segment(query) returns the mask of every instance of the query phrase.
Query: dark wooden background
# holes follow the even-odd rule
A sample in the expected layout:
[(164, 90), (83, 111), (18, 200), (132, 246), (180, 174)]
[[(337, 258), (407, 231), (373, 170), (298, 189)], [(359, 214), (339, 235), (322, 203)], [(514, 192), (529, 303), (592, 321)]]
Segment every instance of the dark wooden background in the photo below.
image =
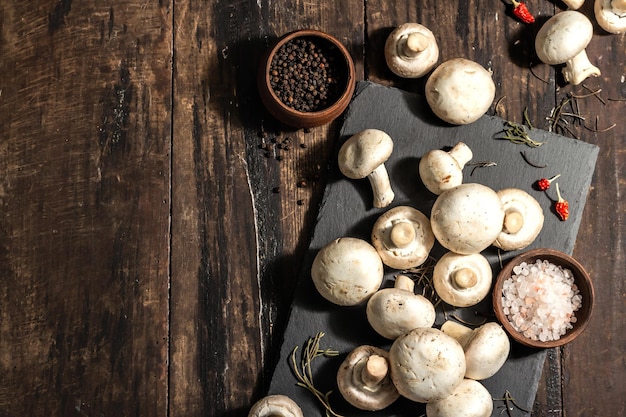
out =
[[(578, 96), (575, 109), (561, 133), (599, 145), (600, 154), (574, 253), (594, 276), (598, 303), (588, 331), (572, 344), (549, 352), (532, 416), (626, 416), (626, 304), (624, 235), (626, 204), (624, 168), (626, 160), (626, 44), (624, 35), (609, 35), (597, 27), (587, 53), (603, 74), (578, 86), (564, 85), (558, 68), (538, 63), (532, 50), (535, 31), (546, 18), (565, 7), (561, 2), (528, 0), (539, 22), (528, 27), (511, 18), (505, 1), (386, 1), (378, 0), (266, 1), (116, 0), (112, 1), (2, 0), (0, 12), (0, 416), (245, 416), (252, 402), (264, 395), (292, 296), (300, 261), (311, 235), (324, 185), (325, 168), (338, 134), (339, 122), (306, 131), (285, 129), (270, 118), (259, 103), (254, 76), (260, 54), (279, 34), (306, 27), (324, 30), (344, 42), (355, 60), (358, 78), (420, 93), (424, 81), (397, 79), (385, 66), (382, 54), (384, 40), (393, 27), (412, 20), (431, 28), (440, 42), (441, 60), (464, 56), (492, 69), (497, 91), (492, 113), (521, 123), (524, 109), (535, 126), (548, 129), (550, 112), (569, 92)], [(290, 149), (260, 150), (262, 142), (291, 143)], [(592, 1), (581, 10), (592, 17)]]

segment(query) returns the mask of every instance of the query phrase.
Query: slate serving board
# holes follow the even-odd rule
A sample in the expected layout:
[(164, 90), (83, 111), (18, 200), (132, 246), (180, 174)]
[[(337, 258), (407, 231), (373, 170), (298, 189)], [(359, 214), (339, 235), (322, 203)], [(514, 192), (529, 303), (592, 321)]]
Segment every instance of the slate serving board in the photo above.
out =
[[(464, 182), (478, 182), (497, 190), (509, 187), (520, 188), (530, 193), (540, 202), (545, 214), (544, 228), (535, 242), (528, 248), (548, 247), (572, 254), (599, 147), (534, 128), (530, 133), (534, 140), (546, 143), (537, 149), (500, 139), (506, 122), (500, 117), (485, 116), (470, 125), (452, 126), (439, 121), (432, 113), (422, 96), (368, 82), (360, 82), (346, 114), (337, 148), (350, 136), (366, 128), (382, 129), (394, 139), (394, 152), (386, 164), (396, 196), (391, 206), (384, 209), (373, 209), (371, 189), (368, 180), (353, 181), (342, 176), (337, 167), (336, 151), (329, 164), (328, 183), (310, 245), (304, 259), (297, 289), (269, 390), (269, 394), (284, 394), (296, 400), (307, 417), (324, 415), (324, 409), (310, 392), (298, 386), (290, 364), (293, 347), (300, 346), (295, 356), (299, 362), (303, 345), (318, 332), (325, 332), (320, 344), (321, 349), (331, 348), (340, 352), (338, 357), (319, 357), (313, 361), (313, 379), (317, 388), (324, 393), (331, 391), (329, 400), (335, 412), (345, 416), (418, 416), (424, 414), (425, 406), (402, 398), (385, 410), (374, 412), (361, 411), (347, 404), (338, 392), (335, 379), (336, 372), (347, 353), (359, 345), (367, 344), (388, 348), (390, 343), (375, 333), (367, 322), (364, 306), (342, 307), (332, 305), (317, 293), (310, 279), (310, 266), (319, 249), (336, 238), (350, 236), (368, 240), (373, 223), (386, 209), (399, 205), (412, 205), (428, 216), (436, 196), (427, 191), (419, 179), (418, 166), (420, 156), (432, 149), (446, 149), (463, 140), (472, 150), (474, 156), (471, 162), (496, 162), (496, 166), (476, 168), (470, 164), (464, 168)], [(483, 382), (494, 398), (494, 417), (501, 415), (505, 402), (500, 400), (508, 390), (518, 405), (531, 411), (547, 351), (528, 348), (513, 342), (510, 356), (501, 371)], [(562, 195), (570, 202), (570, 218), (562, 222), (553, 211), (554, 186), (545, 193), (533, 189), (533, 182), (542, 177), (550, 177), (558, 173), (562, 174), (559, 183)], [(449, 306), (438, 308), (437, 328), (447, 318), (457, 316), (476, 324), (485, 317), (495, 321), (489, 299), (476, 306), (458, 310)], [(498, 253), (495, 248), (488, 248), (483, 253), (491, 263), (495, 275), (505, 263), (520, 251)], [(386, 269), (384, 286), (392, 286), (391, 280), (397, 271)], [(530, 160), (547, 168), (531, 167), (521, 156), (520, 151), (525, 151)], [(446, 251), (436, 243), (431, 255), (437, 259)], [(513, 415), (522, 416), (530, 414), (516, 408)]]

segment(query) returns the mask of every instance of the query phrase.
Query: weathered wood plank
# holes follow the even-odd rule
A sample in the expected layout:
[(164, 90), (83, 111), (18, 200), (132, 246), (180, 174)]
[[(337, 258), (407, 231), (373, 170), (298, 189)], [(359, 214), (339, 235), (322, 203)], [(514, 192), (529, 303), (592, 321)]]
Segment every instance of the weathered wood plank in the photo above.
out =
[(63, 1), (4, 1), (0, 6), (0, 157), (2, 214), (0, 218), (2, 284), (0, 288), (0, 407), (2, 415), (144, 415), (165, 416), (167, 400), (169, 171), (170, 29), (167, 6), (120, 0), (101, 5)]

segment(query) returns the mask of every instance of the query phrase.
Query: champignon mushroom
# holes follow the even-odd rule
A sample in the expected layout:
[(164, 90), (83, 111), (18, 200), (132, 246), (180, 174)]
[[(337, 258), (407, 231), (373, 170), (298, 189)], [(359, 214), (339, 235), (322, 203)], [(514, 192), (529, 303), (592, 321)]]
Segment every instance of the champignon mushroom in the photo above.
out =
[(385, 57), (387, 65), (393, 73), (401, 77), (408, 78), (417, 78), (421, 77), (430, 71), (437, 63), (439, 56), (439, 50), (436, 39), (431, 31), (424, 26), (418, 23), (405, 23), (394, 29), (387, 38), (385, 45)]
[(433, 112), (441, 119), (451, 124), (460, 125), (472, 123), (486, 113), (495, 97), (495, 86), (490, 72), (476, 62), (462, 58), (455, 58), (447, 61), (438, 66), (429, 77), (425, 86), (426, 99)]
[(598, 25), (609, 33), (618, 34), (622, 33), (626, 31), (626, 0), (595, 0), (594, 7), (594, 12)]
[(569, 10), (578, 10), (584, 4), (584, 0), (562, 0), (564, 4), (568, 7)]
[(390, 136), (383, 131), (376, 129), (365, 129), (346, 140), (339, 150), (338, 161), (340, 171), (347, 177), (353, 179), (369, 178), (373, 192), (373, 205), (377, 208), (387, 207), (394, 199), (394, 195), (384, 163), (388, 160), (393, 150), (393, 142)]
[(464, 350), (465, 354), (466, 367), (465, 378), (480, 380), (486, 379), (492, 376), (500, 370), (508, 357), (510, 350), (510, 342), (508, 336), (499, 324), (495, 322), (488, 322), (474, 329), (453, 321), (447, 320), (441, 327), (442, 332), (452, 337), (460, 343)]
[(422, 327), (432, 327), (436, 318), (435, 306), (425, 297), (414, 293), (414, 281), (406, 275), (397, 275), (394, 288), (385, 288), (378, 291), (368, 300), (366, 310), (367, 320), (375, 331), (382, 336), (392, 340), (415, 328)]
[(422, 181), (428, 190), (437, 195), (446, 190), (462, 184), (463, 180), (463, 175), (462, 168), (474, 157), (471, 150), (464, 142), (459, 142), (448, 152), (437, 149), (427, 152), (421, 159), (419, 163), (419, 174)]
[(277, 394), (275, 395), (269, 395), (256, 402), (249, 411), (248, 417), (304, 417), (301, 408), (290, 398), (284, 395)]
[(396, 339), (391, 346), (389, 353), (389, 360), (392, 380), (401, 395), (413, 401), (424, 403), (440, 400), (452, 394), (455, 388), (462, 382), (466, 367), (463, 349), (457, 341), (436, 328), (416, 328)]
[(371, 238), (372, 242), (384, 264), (392, 268), (402, 270), (418, 266), (424, 263), (428, 257), (435, 240), (428, 217), (418, 210), (409, 206), (398, 206), (388, 210), (377, 219), (372, 229)]
[(426, 404), (426, 415), (429, 417), (456, 417), (460, 416), (467, 417), (491, 417), (493, 410), (493, 400), (491, 394), (480, 382), (469, 379), (464, 379), (453, 391), (451, 395), (441, 400)]
[(362, 410), (375, 411), (386, 408), (399, 398), (399, 394), (390, 377), (389, 372), (387, 351), (377, 347), (364, 345), (356, 348), (349, 353), (338, 370), (337, 377), (338, 389), (346, 401), (352, 405)]
[(505, 214), (502, 230), (492, 245), (506, 251), (523, 249), (532, 243), (537, 237), (543, 228), (544, 218), (543, 210), (537, 200), (529, 194), (521, 189), (509, 188), (497, 191), (504, 208)]
[(479, 253), (465, 255), (452, 252), (446, 252), (437, 262), (434, 268), (433, 275), (433, 285), (438, 296), (445, 302), (453, 306), (460, 307), (469, 307), (477, 304), (485, 298), (490, 291), (492, 282), (492, 269), (487, 259)]
[(501, 231), (505, 213), (499, 197), (495, 191), (484, 185), (476, 183), (466, 183), (445, 191), (435, 200), (431, 212), (431, 226), (436, 239), (447, 249), (453, 252), (461, 254), (479, 253), (493, 243)]
[(591, 76), (597, 76), (601, 74), (600, 70), (590, 62), (585, 50), (592, 38), (593, 32), (593, 26), (590, 20), (583, 14), (574, 10), (568, 10), (556, 14), (546, 21), (537, 33), (535, 41), (535, 47), (538, 58), (543, 62), (550, 65), (566, 64), (562, 71), (565, 81), (575, 85), (582, 83), (585, 79)]
[(343, 306), (353, 306), (366, 301), (379, 288), (382, 283), (384, 272), (383, 264), (376, 250), (367, 241), (357, 238), (346, 237), (336, 239), (323, 247), (314, 258), (311, 269), (311, 277), (316, 288), (323, 297), (332, 303)]

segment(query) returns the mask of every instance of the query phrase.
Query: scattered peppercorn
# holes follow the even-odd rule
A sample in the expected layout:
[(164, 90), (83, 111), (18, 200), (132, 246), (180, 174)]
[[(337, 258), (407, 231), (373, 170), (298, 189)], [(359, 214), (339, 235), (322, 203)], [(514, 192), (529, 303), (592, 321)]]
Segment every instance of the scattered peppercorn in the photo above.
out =
[(549, 179), (545, 178), (543, 178), (539, 179), (536, 183), (537, 189), (541, 191), (544, 191), (548, 189), (553, 181), (557, 179), (562, 174), (559, 174)]
[(297, 201), (297, 205), (302, 206), (304, 204), (304, 200), (300, 199), (298, 200)]
[(569, 216), (569, 202), (562, 198), (559, 188), (558, 183), (557, 181), (556, 186), (556, 187), (558, 199), (555, 204), (555, 210), (558, 215), (561, 219), (563, 221), (567, 220)]
[(327, 107), (341, 95), (343, 82), (342, 77), (341, 62), (338, 58), (339, 52), (336, 47), (327, 42), (305, 37), (290, 40), (280, 47), (273, 58), (270, 65), (270, 86), (284, 104), (298, 111), (305, 112), (312, 112), (321, 110)]

